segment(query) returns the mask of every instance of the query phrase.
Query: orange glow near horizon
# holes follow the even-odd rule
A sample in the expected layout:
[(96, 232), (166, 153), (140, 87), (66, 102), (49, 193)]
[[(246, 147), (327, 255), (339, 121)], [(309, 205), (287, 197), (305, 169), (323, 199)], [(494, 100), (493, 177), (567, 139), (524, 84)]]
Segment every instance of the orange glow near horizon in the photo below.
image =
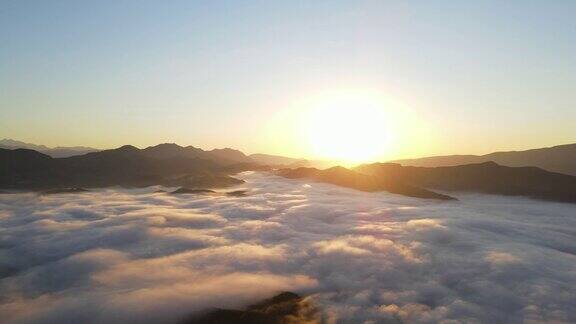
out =
[(314, 155), (322, 158), (336, 161), (343, 164), (352, 164), (376, 160), (385, 155), (391, 148), (393, 137), (392, 117), (390, 112), (386, 110), (386, 104), (380, 98), (361, 93), (341, 93), (320, 98), (310, 105), (305, 119), (308, 141)]
[(429, 155), (438, 147), (438, 138), (430, 114), (425, 114), (414, 109), (414, 101), (398, 96), (394, 96), (392, 90), (386, 91), (381, 89), (359, 88), (341, 88), (321, 91), (316, 91), (295, 99), (276, 112), (266, 125), (261, 152), (313, 160), (330, 161), (343, 166), (351, 166), (362, 163), (383, 162), (398, 159)]

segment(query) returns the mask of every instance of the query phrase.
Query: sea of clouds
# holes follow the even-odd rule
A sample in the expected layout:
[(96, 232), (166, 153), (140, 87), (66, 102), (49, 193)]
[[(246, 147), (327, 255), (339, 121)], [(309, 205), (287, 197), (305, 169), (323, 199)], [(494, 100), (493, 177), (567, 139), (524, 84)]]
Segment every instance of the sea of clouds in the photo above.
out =
[(461, 201), (449, 202), (410, 198), (384, 193), (365, 193), (329, 185), (286, 179), (263, 173), (247, 173), (240, 176), (248, 182), (240, 187), (250, 190), (248, 197), (154, 194), (155, 188), (133, 190), (109, 189), (89, 193), (42, 196), (32, 194), (0, 195), (0, 318), (3, 323), (176, 323), (187, 315), (213, 307), (239, 308), (282, 291), (291, 291), (310, 296), (321, 309), (324, 321), (343, 323), (483, 323), (576, 322), (576, 205), (544, 202), (529, 199), (467, 194), (457, 196)]

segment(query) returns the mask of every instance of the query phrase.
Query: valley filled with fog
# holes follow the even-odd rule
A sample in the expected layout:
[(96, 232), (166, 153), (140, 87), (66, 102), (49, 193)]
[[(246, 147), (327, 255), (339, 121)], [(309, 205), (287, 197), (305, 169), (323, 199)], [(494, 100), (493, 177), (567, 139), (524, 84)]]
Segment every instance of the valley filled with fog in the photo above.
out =
[(291, 180), (261, 172), (245, 172), (239, 176), (247, 182), (233, 188), (249, 190), (245, 198), (220, 195), (177, 195), (155, 191), (160, 187), (140, 189), (104, 189), (86, 193), (57, 195), (17, 194), (0, 194), (0, 318), (7, 323), (178, 323), (184, 316), (215, 307), (240, 308), (283, 291), (291, 291), (308, 297), (320, 309), (322, 320), (354, 323), (366, 321), (390, 323), (487, 322), (576, 322), (576, 205), (488, 195), (449, 193), (459, 201), (441, 201), (411, 198), (385, 193), (370, 193), (302, 180)]

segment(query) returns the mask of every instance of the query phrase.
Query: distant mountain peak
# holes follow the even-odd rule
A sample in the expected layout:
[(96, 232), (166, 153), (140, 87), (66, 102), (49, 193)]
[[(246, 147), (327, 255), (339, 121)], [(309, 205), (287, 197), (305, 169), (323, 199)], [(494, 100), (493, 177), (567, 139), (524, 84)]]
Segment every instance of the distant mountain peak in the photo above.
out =
[(37, 150), (46, 150), (50, 149), (50, 148), (44, 145), (39, 145), (28, 143), (21, 141), (5, 138), (7, 139), (4, 139), (0, 140), (0, 145), (3, 146), (7, 146), (15, 148), (24, 148)]
[(12, 139), (2, 139), (0, 142), (0, 148), (9, 149), (17, 149), (19, 148), (33, 150), (37, 151), (55, 158), (75, 156), (76, 155), (82, 155), (88, 153), (99, 151), (98, 149), (87, 147), (78, 146), (72, 147), (64, 147), (60, 146), (53, 148), (48, 147), (44, 145), (38, 145)]
[(238, 150), (229, 148), (223, 148), (221, 149), (213, 149), (207, 152), (212, 155), (219, 158), (225, 159), (236, 162), (247, 163), (251, 163), (254, 161), (249, 157), (247, 156), (242, 152)]
[(183, 147), (175, 143), (163, 143), (159, 144), (156, 144), (158, 145), (147, 147), (150, 148), (183, 148)]
[(219, 148), (213, 149), (210, 151), (238, 151), (238, 150), (226, 147), (227, 148)]
[(136, 147), (132, 145), (124, 145), (120, 147), (114, 150), (118, 151), (136, 151), (140, 150)]

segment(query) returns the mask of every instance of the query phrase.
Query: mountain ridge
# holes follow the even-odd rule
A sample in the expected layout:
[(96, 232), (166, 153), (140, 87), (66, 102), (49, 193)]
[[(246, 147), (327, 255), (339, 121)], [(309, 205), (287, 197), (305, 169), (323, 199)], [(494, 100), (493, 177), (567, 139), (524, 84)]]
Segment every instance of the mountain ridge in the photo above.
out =
[[(54, 158), (39, 152), (27, 149), (0, 149), (0, 188), (22, 190), (39, 190), (76, 187), (98, 187), (117, 186), (136, 187), (153, 185), (182, 186), (193, 188), (204, 188), (226, 186), (242, 183), (243, 182), (230, 176), (238, 172), (263, 168), (255, 163), (228, 160), (224, 155), (214, 155), (196, 148), (161, 144), (144, 149), (139, 149), (131, 145), (125, 145), (117, 148), (62, 158)], [(165, 154), (169, 150), (173, 154)]]
[(481, 155), (444, 155), (410, 159), (393, 160), (388, 162), (397, 163), (407, 166), (430, 167), (452, 166), (493, 161), (501, 165), (513, 167), (532, 166), (539, 167), (548, 171), (562, 173), (570, 175), (576, 175), (576, 143), (572, 143), (541, 148), (515, 151), (502, 151)]
[(34, 150), (56, 158), (62, 157), (66, 157), (78, 155), (99, 151), (99, 150), (94, 148), (81, 146), (63, 147), (65, 146), (50, 147), (43, 145), (39, 145), (11, 139), (6, 138), (1, 140), (0, 141), (0, 148), (7, 149), (17, 149), (21, 148)]
[[(225, 160), (229, 163), (235, 163), (239, 162), (248, 163), (253, 163), (252, 159), (239, 150), (228, 148), (205, 150), (192, 146), (183, 146), (173, 143), (162, 143), (153, 146), (149, 146), (143, 149), (153, 155), (156, 153), (161, 154), (169, 154), (181, 155), (185, 154), (192, 155), (206, 159), (219, 160)], [(94, 148), (81, 146), (65, 147), (61, 146), (55, 147), (51, 147), (5, 138), (0, 141), (0, 148), (13, 150), (14, 149), (30, 149), (45, 154), (54, 158), (63, 158), (110, 150), (106, 149), (102, 150)], [(121, 149), (125, 150), (132, 149), (140, 149), (132, 145), (124, 145), (115, 149)]]
[(510, 196), (520, 196), (551, 201), (576, 203), (576, 177), (560, 173), (550, 172), (541, 168), (531, 166), (525, 167), (510, 167), (500, 165), (492, 161), (479, 163), (454, 166), (428, 167), (403, 166), (396, 163), (377, 163), (361, 165), (353, 169), (361, 173), (379, 178), (384, 178), (394, 181), (402, 181), (414, 185), (429, 189), (449, 191), (472, 192)]
[(304, 178), (358, 190), (368, 192), (386, 191), (392, 193), (410, 197), (431, 199), (448, 200), (456, 200), (452, 197), (408, 184), (403, 181), (389, 181), (386, 179), (379, 178), (368, 175), (349, 169), (339, 166), (321, 170), (314, 168), (307, 168), (303, 167), (294, 169), (281, 169), (275, 173), (286, 178), (295, 179)]

